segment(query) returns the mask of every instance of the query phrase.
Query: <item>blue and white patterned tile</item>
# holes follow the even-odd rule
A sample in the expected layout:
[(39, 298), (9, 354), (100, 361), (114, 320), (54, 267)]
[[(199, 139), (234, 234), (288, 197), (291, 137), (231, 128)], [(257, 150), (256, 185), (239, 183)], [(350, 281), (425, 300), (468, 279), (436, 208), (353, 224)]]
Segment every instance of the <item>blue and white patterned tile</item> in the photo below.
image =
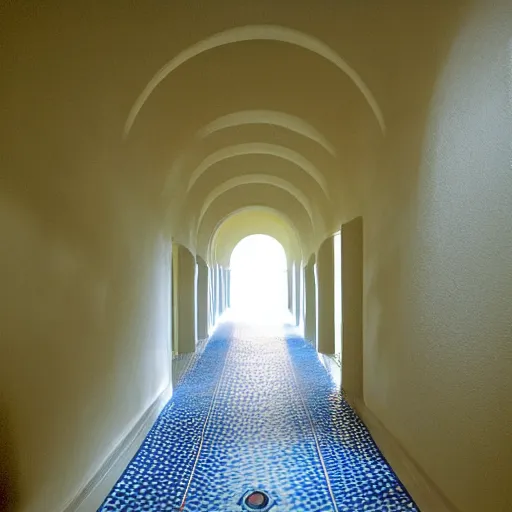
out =
[(319, 443), (319, 451), (325, 462), (338, 510), (350, 512), (362, 510), (371, 512), (392, 511), (417, 511), (418, 509), (385, 460), (372, 439), (367, 429), (336, 388), (320, 361), (313, 356), (314, 349), (299, 338), (289, 338), (288, 345), (299, 393), (303, 396), (315, 427)]
[(272, 498), (271, 512), (326, 511), (374, 512), (418, 511), (416, 507), (374, 444), (367, 430), (339, 393), (310, 344), (296, 336), (287, 338), (239, 326), (223, 325), (212, 337), (201, 355), (183, 377), (173, 397), (154, 425), (140, 449), (101, 507), (101, 512), (180, 511), (236, 512), (242, 510), (241, 497), (252, 489), (263, 490)]

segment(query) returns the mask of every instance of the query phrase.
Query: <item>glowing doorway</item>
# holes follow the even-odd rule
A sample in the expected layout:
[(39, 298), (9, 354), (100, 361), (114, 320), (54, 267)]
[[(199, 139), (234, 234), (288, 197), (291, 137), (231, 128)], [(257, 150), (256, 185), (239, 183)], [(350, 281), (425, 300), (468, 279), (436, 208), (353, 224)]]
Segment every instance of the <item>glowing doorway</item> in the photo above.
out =
[(231, 256), (230, 263), (231, 282), (230, 286), (231, 308), (233, 313), (236, 317), (260, 322), (264, 321), (281, 322), (287, 314), (288, 308), (287, 260), (285, 250), (279, 242), (270, 236), (258, 234), (249, 236), (240, 241), (234, 249)]

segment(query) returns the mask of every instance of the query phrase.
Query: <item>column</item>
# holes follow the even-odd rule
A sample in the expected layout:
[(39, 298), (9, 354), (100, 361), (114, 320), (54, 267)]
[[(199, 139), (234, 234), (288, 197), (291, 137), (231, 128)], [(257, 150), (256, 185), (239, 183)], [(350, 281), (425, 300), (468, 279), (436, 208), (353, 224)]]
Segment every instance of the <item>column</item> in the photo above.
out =
[(228, 272), (226, 268), (223, 268), (223, 303), (224, 310), (225, 312), (228, 307)]
[(316, 333), (316, 298), (315, 265), (315, 255), (312, 255), (309, 260), (305, 268), (305, 338), (315, 343)]
[(210, 330), (214, 323), (213, 318), (214, 305), (213, 292), (213, 275), (212, 268), (208, 267), (208, 329)]
[(305, 267), (301, 262), (300, 273), (300, 301), (299, 305), (300, 309), (300, 321), (299, 325), (304, 332), (305, 320)]
[(219, 289), (219, 316), (221, 316), (224, 312), (225, 288), (223, 287), (225, 286), (224, 281), (224, 270), (222, 266), (218, 266)]
[(289, 311), (293, 314), (293, 304), (294, 300), (293, 287), (294, 273), (294, 269), (293, 271), (294, 266), (293, 262), (288, 262), (287, 271), (288, 296), (288, 307)]
[(210, 311), (210, 326), (215, 326), (218, 316), (218, 284), (217, 265), (213, 263), (212, 267), (209, 267), (210, 283), (210, 299), (209, 303)]
[(178, 256), (179, 252), (177, 244), (173, 242), (172, 245), (172, 301), (171, 309), (172, 325), (172, 349), (173, 353), (178, 353), (178, 340), (179, 336), (178, 327), (178, 286), (179, 282), (178, 275), (179, 275), (178, 268)]
[(174, 305), (175, 321), (176, 328), (175, 332), (177, 337), (175, 345), (178, 353), (189, 353), (195, 351), (196, 335), (196, 303), (195, 299), (196, 293), (196, 262), (194, 257), (188, 249), (179, 244), (173, 244), (174, 255), (173, 260), (175, 274), (174, 284), (176, 287), (175, 294), (176, 300)]
[(231, 307), (231, 279), (230, 268), (226, 269), (226, 287), (227, 307)]
[(335, 331), (334, 292), (334, 248), (333, 237), (330, 237), (321, 244), (317, 257), (317, 350), (324, 354), (334, 354), (335, 348)]
[(342, 386), (351, 401), (363, 398), (363, 338), (362, 334), (363, 328), (362, 315), (363, 309), (363, 220), (361, 216), (342, 226), (342, 310), (343, 314), (342, 333)]
[(296, 325), (298, 326), (300, 325), (301, 305), (300, 307), (301, 289), (301, 277), (302, 269), (301, 262), (295, 262), (294, 267), (294, 309)]
[(216, 263), (213, 269), (213, 323), (216, 324), (218, 317), (218, 313), (219, 309), (218, 300), (219, 294), (218, 289), (219, 285), (218, 278), (218, 266)]
[(196, 288), (197, 320), (197, 335), (198, 339), (204, 339), (208, 337), (208, 267), (206, 263), (199, 255), (197, 258), (197, 284)]

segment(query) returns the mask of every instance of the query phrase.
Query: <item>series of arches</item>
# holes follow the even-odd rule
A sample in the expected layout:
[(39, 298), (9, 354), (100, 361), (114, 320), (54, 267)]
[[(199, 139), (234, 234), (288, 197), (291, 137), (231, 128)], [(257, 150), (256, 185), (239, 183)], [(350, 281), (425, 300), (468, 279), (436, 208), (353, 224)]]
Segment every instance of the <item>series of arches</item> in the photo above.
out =
[[(329, 325), (319, 317), (334, 306), (315, 302), (315, 281), (329, 285), (339, 277), (329, 275), (332, 233), (341, 232), (343, 293), (357, 290), (356, 307), (344, 314), (343, 351), (343, 377), (347, 395), (359, 397), (370, 424), (382, 426), (399, 445), (398, 462), (406, 455), (405, 474), (424, 491), (441, 492), (431, 510), (488, 510), (509, 510), (510, 457), (503, 457), (503, 447), (510, 446), (510, 411), (502, 406), (510, 397), (509, 345), (510, 293), (510, 154), (510, 0), (455, 0), (448, 2), (290, 2), (227, 0), (223, 3), (176, 0), (169, 2), (104, 2), (92, 9), (75, 2), (47, 2), (43, 9), (15, 1), (2, 3), (0, 68), (2, 183), (0, 194), (4, 299), (0, 367), (3, 409), (14, 430), (1, 445), (15, 450), (12, 475), (26, 510), (63, 510), (89, 474), (101, 469), (128, 425), (135, 425), (169, 381), (172, 332), (194, 316), (194, 271), (202, 268), (201, 316), (205, 318), (211, 273), (224, 287), (232, 250), (240, 240), (256, 232), (272, 236), (284, 246), (290, 268), (301, 270), (303, 307), (298, 310), (306, 326)], [(194, 332), (179, 337), (193, 345)], [(348, 329), (350, 317), (362, 332)], [(332, 340), (333, 332), (317, 337)]]
[[(218, 230), (226, 231), (234, 222), (231, 217), (250, 218), (252, 228), (236, 231), (236, 237), (259, 233), (281, 236), (281, 231), (285, 231), (287, 240), (283, 245), (293, 258), (304, 257), (315, 251), (328, 234), (339, 224), (341, 198), (340, 183), (344, 175), (344, 158), (348, 160), (343, 144), (333, 142), (329, 136), (297, 112), (265, 108), (250, 108), (232, 111), (227, 107), (222, 113), (199, 126), (174, 154), (172, 162), (167, 168), (163, 196), (169, 222), (180, 224), (171, 228), (175, 239), (206, 260), (216, 264), (217, 254), (226, 261), (226, 249), (218, 244), (233, 248), (233, 237), (215, 236)], [(156, 89), (164, 88), (171, 82), (174, 74), (202, 55), (247, 42), (263, 42), (292, 47), (301, 52), (312, 55), (346, 77), (353, 94), (362, 96), (365, 107), (384, 136), (386, 129), (384, 115), (375, 97), (361, 76), (332, 48), (314, 36), (286, 26), (264, 24), (233, 27), (208, 36), (175, 54), (150, 78), (131, 108), (124, 126), (124, 138), (129, 140), (145, 106), (155, 95)], [(350, 178), (343, 182), (350, 196)], [(249, 107), (251, 91), (247, 91)], [(243, 199), (237, 201), (234, 194)], [(227, 73), (225, 68), (218, 73)]]

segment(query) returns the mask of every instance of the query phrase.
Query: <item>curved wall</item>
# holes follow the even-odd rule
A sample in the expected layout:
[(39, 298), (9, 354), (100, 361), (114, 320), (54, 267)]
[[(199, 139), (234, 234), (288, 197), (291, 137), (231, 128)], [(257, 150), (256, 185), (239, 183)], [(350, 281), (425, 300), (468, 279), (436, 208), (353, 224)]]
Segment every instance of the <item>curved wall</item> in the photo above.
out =
[[(357, 216), (363, 216), (364, 404), (424, 473), (454, 511), (510, 510), (509, 478), (512, 472), (510, 339), (511, 269), (511, 63), (512, 16), (509, 1), (455, 1), (438, 5), (393, 1), (385, 4), (337, 2), (289, 5), (265, 0), (244, 3), (227, 1), (224, 9), (178, 0), (158, 7), (93, 2), (93, 8), (64, 3), (39, 7), (10, 2), (1, 8), (0, 142), (1, 164), (0, 212), (2, 285), (0, 295), (0, 404), (2, 460), (10, 479), (6, 486), (22, 512), (60, 511), (95, 472), (112, 449), (169, 382), (170, 237), (192, 250), (196, 245), (192, 219), (182, 203), (195, 163), (226, 146), (255, 143), (281, 145), (301, 154), (321, 172), (333, 204), (327, 208), (317, 181), (295, 181), (293, 170), (281, 163), (250, 158), (251, 174), (271, 173), (289, 181), (308, 196), (322, 219), (312, 225), (304, 208), (287, 192), (260, 184), (236, 187), (212, 202), (202, 222), (197, 245), (207, 259), (214, 229), (234, 211), (253, 205), (274, 208), (287, 216), (299, 232), (303, 264), (327, 235)], [(127, 138), (123, 139), (125, 120), (141, 91), (162, 66), (185, 49), (224, 30), (249, 25), (280, 25), (305, 33), (335, 50), (371, 90), (386, 124), (385, 136), (365, 95), (343, 71), (314, 52), (280, 42), (258, 40), (226, 45), (198, 55), (180, 66), (152, 92)], [(243, 111), (273, 111), (299, 118), (317, 130), (312, 137), (271, 123), (224, 128), (196, 138), (213, 121)], [(210, 172), (222, 182), (234, 176), (227, 160)], [(177, 172), (173, 165), (192, 143), (193, 158)]]

